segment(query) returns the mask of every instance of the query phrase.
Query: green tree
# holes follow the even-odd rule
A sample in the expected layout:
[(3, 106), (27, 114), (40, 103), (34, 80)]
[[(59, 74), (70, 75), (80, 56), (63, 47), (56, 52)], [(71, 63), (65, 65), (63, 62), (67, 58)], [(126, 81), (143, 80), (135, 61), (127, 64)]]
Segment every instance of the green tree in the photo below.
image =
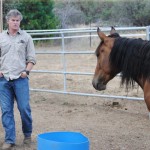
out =
[(74, 3), (70, 1), (65, 2), (63, 1), (57, 1), (59, 2), (55, 2), (55, 7), (54, 11), (56, 15), (56, 17), (57, 15), (60, 21), (60, 28), (68, 28), (69, 25), (82, 24), (84, 21), (84, 16), (80, 9), (77, 8), (75, 4), (76, 3)]
[(21, 26), (24, 29), (28, 30), (45, 29), (55, 29), (59, 25), (59, 21), (58, 20), (54, 14), (53, 11), (54, 5), (54, 1), (52, 0), (12, 0), (8, 0), (6, 1), (10, 3), (9, 4), (7, 3), (4, 4), (7, 6), (7, 10), (10, 9), (16, 8), (23, 14), (23, 18)]
[(141, 26), (145, 26), (150, 24), (150, 4), (148, 0), (142, 0), (144, 1), (138, 0), (128, 0), (126, 1), (121, 1), (117, 3), (115, 3), (113, 8), (112, 9), (112, 19), (120, 24), (120, 23), (123, 24), (127, 24), (132, 23), (132, 25)]
[(5, 17), (7, 13), (10, 9), (15, 9), (19, 8), (19, 7), (18, 3), (19, 5), (18, 0), (12, 0), (14, 1), (10, 0), (6, 0), (4, 1), (3, 2), (3, 15), (4, 29), (8, 28), (7, 27), (7, 24), (5, 18)]
[(82, 12), (83, 12), (85, 19), (85, 23), (87, 24), (94, 23), (100, 20), (109, 20), (111, 17), (111, 10), (113, 3), (113, 1), (103, 0), (100, 1), (94, 0), (93, 1), (89, 0), (85, 1), (81, 0), (83, 1), (78, 0), (78, 2), (76, 2), (76, 6), (77, 4), (78, 6), (81, 11)]
[(77, 3), (81, 11), (82, 11), (85, 16), (85, 23), (87, 24), (91, 24), (89, 23), (95, 22), (96, 19), (100, 17), (100, 14), (102, 10), (100, 6), (100, 3), (102, 2), (95, 1), (97, 2), (93, 1), (78, 1), (78, 3)]
[(98, 6), (101, 7), (101, 11), (100, 16), (102, 20), (110, 20), (111, 18), (112, 9), (114, 2), (112, 1), (102, 1), (100, 5)]

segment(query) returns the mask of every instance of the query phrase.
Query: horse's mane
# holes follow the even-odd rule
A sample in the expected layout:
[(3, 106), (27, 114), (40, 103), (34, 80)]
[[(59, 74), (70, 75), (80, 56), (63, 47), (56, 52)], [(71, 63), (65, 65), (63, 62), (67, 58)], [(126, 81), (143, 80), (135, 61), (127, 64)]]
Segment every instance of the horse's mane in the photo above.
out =
[(122, 84), (126, 82), (126, 86), (130, 85), (134, 86), (135, 81), (142, 78), (150, 80), (150, 42), (149, 42), (145, 40), (139, 39), (123, 38), (119, 37), (115, 39), (114, 45), (111, 51), (110, 56), (110, 64), (114, 67), (120, 70), (122, 74)]

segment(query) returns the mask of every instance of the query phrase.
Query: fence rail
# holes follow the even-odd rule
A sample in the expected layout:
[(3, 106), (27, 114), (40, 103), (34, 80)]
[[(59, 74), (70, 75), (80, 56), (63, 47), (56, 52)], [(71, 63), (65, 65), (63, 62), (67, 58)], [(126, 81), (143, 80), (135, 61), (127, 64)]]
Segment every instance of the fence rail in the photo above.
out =
[[(80, 75), (93, 75), (93, 73), (83, 72), (67, 72), (66, 69), (66, 60), (65, 55), (70, 54), (91, 54), (95, 52), (87, 51), (67, 51), (65, 48), (65, 39), (80, 38), (84, 38), (91, 37), (89, 38), (95, 37), (97, 36), (96, 31), (98, 29), (94, 28), (79, 28), (77, 29), (69, 29), (49, 30), (27, 30), (27, 32), (34, 36), (33, 40), (37, 41), (48, 40), (54, 40), (58, 39), (61, 40), (61, 50), (57, 51), (40, 51), (36, 53), (39, 54), (61, 54), (63, 57), (63, 69), (62, 71), (44, 70), (34, 70), (31, 72), (36, 73), (43, 73), (58, 74), (62, 74), (64, 77), (63, 83), (64, 87), (65, 88), (61, 91), (57, 90), (43, 89), (35, 89), (31, 88), (30, 90), (32, 91), (39, 92), (46, 92), (62, 94), (80, 95), (85, 96), (92, 96), (106, 98), (126, 99), (133, 100), (143, 100), (143, 98), (136, 97), (120, 96), (112, 95), (96, 94), (88, 93), (74, 92), (70, 92), (66, 90), (67, 82), (66, 76), (67, 74)], [(146, 27), (130, 27), (120, 28), (116, 28), (117, 31), (135, 31), (133, 30), (143, 31), (144, 29), (144, 33), (134, 34), (136, 33), (130, 34), (121, 34), (121, 36), (132, 37), (145, 37), (145, 39), (150, 40), (150, 27), (148, 26)], [(52, 37), (49, 37), (35, 38), (36, 35), (56, 35)], [(110, 30), (110, 28), (102, 28), (101, 30), (105, 32), (111, 31)], [(73, 33), (79, 34), (80, 32), (80, 35), (74, 35), (68, 36), (68, 32), (70, 34), (75, 34)], [(84, 33), (89, 33), (88, 35)]]

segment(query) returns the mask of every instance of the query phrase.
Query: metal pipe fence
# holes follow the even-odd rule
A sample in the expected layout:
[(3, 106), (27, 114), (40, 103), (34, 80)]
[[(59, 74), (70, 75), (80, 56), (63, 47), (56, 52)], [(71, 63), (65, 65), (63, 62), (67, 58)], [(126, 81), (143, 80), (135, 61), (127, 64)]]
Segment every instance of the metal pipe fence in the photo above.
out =
[(0, 0), (0, 32), (4, 31), (3, 30), (3, 0)]
[[(67, 91), (67, 80), (66, 76), (67, 74), (76, 75), (81, 75), (85, 76), (89, 75), (93, 75), (93, 73), (85, 72), (67, 72), (66, 69), (66, 59), (65, 55), (74, 54), (74, 55), (79, 54), (92, 54), (95, 52), (89, 51), (67, 51), (65, 48), (65, 39), (81, 38), (85, 38), (90, 37), (90, 38), (97, 37), (97, 32), (96, 34), (97, 29), (95, 28), (79, 28), (77, 29), (69, 29), (49, 30), (27, 30), (27, 32), (34, 36), (41, 35), (54, 35), (56, 36), (48, 37), (36, 38), (35, 36), (33, 39), (34, 41), (51, 40), (61, 40), (61, 50), (55, 51), (42, 51), (36, 52), (38, 55), (43, 54), (58, 54), (62, 55), (63, 70), (58, 71), (48, 70), (32, 70), (32, 73), (42, 73), (59, 74), (63, 75), (63, 90), (57, 90), (32, 88), (29, 90), (36, 92), (46, 92), (62, 94), (78, 95), (87, 96), (92, 96), (106, 98), (126, 99), (131, 100), (143, 100), (143, 98), (136, 97), (120, 96), (113, 95), (97, 94), (87, 93), (75, 92), (71, 92)], [(132, 37), (145, 37), (145, 39), (150, 40), (150, 27), (148, 26), (146, 27), (132, 27), (120, 28), (116, 28), (117, 31), (137, 31), (135, 30), (141, 31), (139, 30), (143, 31), (144, 29), (144, 33), (122, 34), (121, 35), (121, 36)], [(102, 28), (101, 30), (105, 32), (111, 31), (110, 30), (110, 28)], [(71, 34), (75, 34), (73, 33), (79, 34), (80, 32), (80, 35), (71, 35)], [(94, 33), (92, 34), (86, 34), (88, 33)], [(69, 32), (70, 35), (69, 35), (68, 35)]]

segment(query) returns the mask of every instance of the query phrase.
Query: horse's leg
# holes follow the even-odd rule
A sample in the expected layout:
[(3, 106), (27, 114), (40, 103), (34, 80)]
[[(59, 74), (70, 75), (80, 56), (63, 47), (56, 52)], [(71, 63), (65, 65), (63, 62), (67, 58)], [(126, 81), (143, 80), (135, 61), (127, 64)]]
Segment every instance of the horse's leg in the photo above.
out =
[(149, 120), (150, 118), (150, 82), (146, 81), (143, 88), (144, 94), (144, 99), (146, 103), (147, 107), (149, 111)]

